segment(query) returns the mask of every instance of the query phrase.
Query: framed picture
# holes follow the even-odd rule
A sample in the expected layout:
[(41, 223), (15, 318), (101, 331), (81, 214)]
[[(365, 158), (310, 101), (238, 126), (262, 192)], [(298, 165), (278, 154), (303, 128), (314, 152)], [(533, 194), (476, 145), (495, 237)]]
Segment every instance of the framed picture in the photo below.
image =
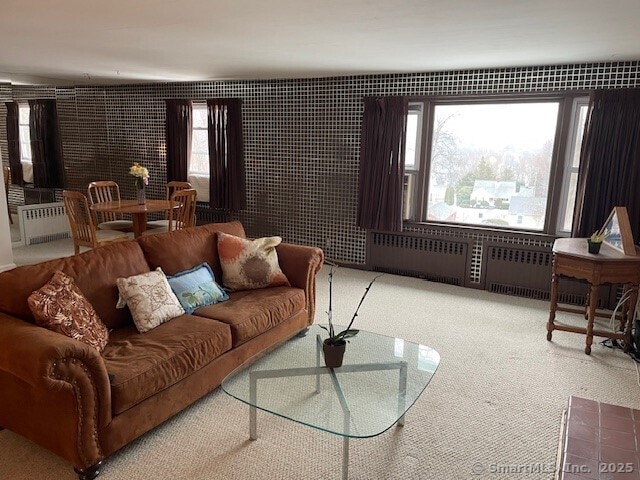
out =
[(603, 242), (627, 255), (635, 256), (636, 252), (630, 223), (626, 207), (622, 206), (616, 206), (613, 209), (602, 228), (598, 231), (598, 235), (602, 235), (604, 238)]

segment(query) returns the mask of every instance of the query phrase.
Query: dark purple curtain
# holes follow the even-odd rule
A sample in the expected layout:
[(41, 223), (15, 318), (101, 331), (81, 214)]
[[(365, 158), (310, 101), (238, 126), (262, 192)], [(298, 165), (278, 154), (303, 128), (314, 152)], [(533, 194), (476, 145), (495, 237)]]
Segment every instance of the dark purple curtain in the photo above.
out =
[(362, 228), (390, 231), (402, 231), (403, 177), (404, 173), (404, 149), (406, 133), (407, 103), (403, 97), (395, 97), (373, 98), (369, 97), (364, 99), (364, 108), (361, 137), (357, 225)]
[(244, 157), (243, 144), (241, 100), (236, 98), (230, 99), (213, 99), (207, 100), (208, 112), (208, 129), (210, 172), (210, 203), (212, 208), (219, 208), (234, 211), (243, 210), (246, 206)]
[(638, 191), (640, 184), (640, 89), (622, 89), (618, 90), (597, 90), (591, 94), (589, 109), (583, 138), (573, 223), (572, 237), (588, 237), (595, 231), (601, 228), (614, 206), (625, 206), (628, 212), (635, 242), (640, 239), (640, 195)]
[(5, 104), (7, 109), (6, 128), (8, 147), (8, 157), (11, 173), (11, 184), (23, 186), (24, 184), (23, 174), (20, 157), (19, 121), (19, 108), (17, 102), (6, 102)]
[(192, 102), (188, 100), (176, 99), (178, 100), (166, 100), (166, 155), (167, 181), (187, 181), (188, 173), (188, 163), (191, 155), (193, 114), (192, 109)]
[(34, 186), (42, 188), (64, 188), (64, 173), (62, 149), (59, 131), (56, 101), (49, 99), (41, 99), (39, 100), (29, 100), (30, 112), (30, 130), (33, 168)]

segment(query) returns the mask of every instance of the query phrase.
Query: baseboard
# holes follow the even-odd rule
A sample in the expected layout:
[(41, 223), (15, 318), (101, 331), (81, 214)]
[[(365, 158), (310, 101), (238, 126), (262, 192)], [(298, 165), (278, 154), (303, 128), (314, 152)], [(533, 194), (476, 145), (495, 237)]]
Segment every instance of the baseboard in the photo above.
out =
[(11, 264), (0, 265), (0, 272), (7, 271), (5, 270), (10, 270), (14, 268), (16, 268), (17, 265), (14, 263), (9, 263)]

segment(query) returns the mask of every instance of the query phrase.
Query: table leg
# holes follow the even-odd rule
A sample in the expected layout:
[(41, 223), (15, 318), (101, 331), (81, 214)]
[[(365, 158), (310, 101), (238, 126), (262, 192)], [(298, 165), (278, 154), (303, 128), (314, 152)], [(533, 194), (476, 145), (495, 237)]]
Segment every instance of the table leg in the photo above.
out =
[(639, 285), (629, 285), (631, 292), (628, 302), (628, 307), (627, 311), (626, 322), (624, 332), (625, 335), (624, 352), (630, 352), (632, 342), (631, 335), (635, 313), (636, 304), (638, 300), (638, 291)]
[(547, 340), (551, 341), (552, 337), (552, 333), (554, 329), (554, 322), (557, 308), (558, 288), (558, 283), (559, 279), (556, 270), (555, 257), (553, 261), (552, 276), (550, 299), (550, 310), (549, 317), (547, 325)]
[(593, 326), (596, 314), (597, 302), (598, 304), (599, 285), (594, 285), (592, 284), (590, 288), (589, 297), (589, 308), (587, 325), (585, 353), (588, 355), (591, 353), (591, 346), (593, 342)]
[(406, 409), (406, 396), (407, 374), (407, 365), (405, 361), (400, 369), (399, 382), (398, 407), (398, 414), (400, 415), (399, 419), (397, 423), (398, 426), (404, 426), (405, 422), (405, 417), (404, 413)]
[(257, 402), (257, 378), (250, 372), (250, 440), (257, 440), (257, 410), (255, 406)]
[(133, 229), (135, 238), (139, 238), (147, 228), (147, 221), (146, 212), (139, 213), (132, 213)]
[(348, 475), (349, 453), (349, 437), (344, 435), (343, 440), (343, 449), (342, 472), (342, 480), (348, 480)]

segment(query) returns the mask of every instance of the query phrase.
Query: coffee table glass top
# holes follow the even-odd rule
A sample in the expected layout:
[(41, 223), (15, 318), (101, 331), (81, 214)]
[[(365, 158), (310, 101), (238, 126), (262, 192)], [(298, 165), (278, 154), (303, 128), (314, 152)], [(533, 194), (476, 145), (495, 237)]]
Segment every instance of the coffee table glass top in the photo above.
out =
[[(362, 331), (348, 342), (342, 368), (332, 370), (324, 366), (324, 359), (318, 337), (326, 339), (326, 331), (313, 324), (305, 337), (295, 337), (249, 366), (242, 365), (223, 380), (222, 387), (226, 393), (251, 406), (318, 429), (348, 437), (371, 437), (382, 433), (398, 422), (402, 423), (404, 414), (414, 403), (429, 383), (439, 364), (440, 356), (433, 348), (404, 340)], [(252, 392), (252, 380), (255, 387)]]

